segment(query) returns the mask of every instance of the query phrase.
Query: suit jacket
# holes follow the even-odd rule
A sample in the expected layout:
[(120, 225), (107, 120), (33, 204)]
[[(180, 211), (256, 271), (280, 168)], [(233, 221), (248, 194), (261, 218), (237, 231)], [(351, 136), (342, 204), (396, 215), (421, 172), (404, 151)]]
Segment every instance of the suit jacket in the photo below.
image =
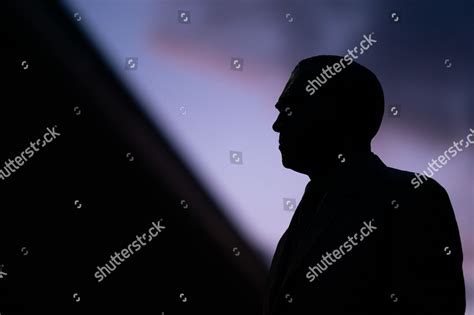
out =
[(462, 315), (465, 310), (465, 291), (462, 267), (463, 256), (460, 237), (452, 206), (445, 190), (434, 180), (428, 179), (417, 188), (411, 182), (415, 174), (387, 167), (377, 156), (372, 153), (342, 165), (322, 195), (313, 182), (309, 183), (288, 228), (280, 239), (271, 265), (263, 311), (263, 315), (290, 314), (437, 314)]

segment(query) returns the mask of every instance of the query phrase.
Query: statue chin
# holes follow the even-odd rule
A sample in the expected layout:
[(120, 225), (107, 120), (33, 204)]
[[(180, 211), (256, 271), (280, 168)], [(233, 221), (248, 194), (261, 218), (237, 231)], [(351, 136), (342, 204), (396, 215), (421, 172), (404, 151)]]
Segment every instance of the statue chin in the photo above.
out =
[(296, 172), (304, 174), (308, 174), (308, 169), (300, 162), (296, 162), (285, 154), (282, 154), (282, 164), (285, 168), (290, 169)]

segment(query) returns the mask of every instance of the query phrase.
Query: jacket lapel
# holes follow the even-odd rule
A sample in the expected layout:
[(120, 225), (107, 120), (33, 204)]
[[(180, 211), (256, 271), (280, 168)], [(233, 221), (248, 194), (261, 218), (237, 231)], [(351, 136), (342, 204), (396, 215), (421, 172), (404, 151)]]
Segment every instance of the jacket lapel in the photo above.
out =
[(337, 177), (315, 209), (316, 213), (307, 224), (307, 228), (304, 239), (301, 240), (301, 244), (294, 257), (290, 258), (288, 270), (279, 289), (282, 290), (291, 276), (300, 266), (304, 259), (312, 250), (314, 245), (326, 230), (331, 227), (338, 217), (343, 216), (345, 212), (349, 210), (354, 197), (362, 187), (360, 187), (360, 181), (367, 180), (376, 173), (386, 168), (385, 164), (373, 153), (369, 160), (357, 165), (357, 168), (347, 169), (342, 169)]
[(290, 261), (289, 267), (281, 287), (283, 288), (290, 277), (299, 267), (306, 256), (312, 249), (314, 244), (321, 236), (324, 231), (329, 228), (338, 216), (347, 208), (345, 198), (340, 193), (336, 194), (332, 191), (328, 191), (325, 195), (315, 210), (316, 212), (315, 216), (307, 224), (307, 230), (304, 238), (300, 242), (299, 248), (296, 252), (295, 256)]
[(288, 264), (291, 259), (288, 254), (290, 252), (291, 240), (293, 239), (292, 234), (292, 229), (290, 228), (297, 224), (299, 217), (301, 214), (302, 199), (298, 205), (287, 229), (281, 239), (278, 245), (272, 261), (271, 266), (268, 277), (270, 281), (268, 289), (268, 297), (265, 301), (269, 303), (276, 301), (275, 297), (279, 294), (278, 289), (282, 287), (281, 284), (284, 282), (280, 281), (283, 274), (285, 274), (283, 267)]

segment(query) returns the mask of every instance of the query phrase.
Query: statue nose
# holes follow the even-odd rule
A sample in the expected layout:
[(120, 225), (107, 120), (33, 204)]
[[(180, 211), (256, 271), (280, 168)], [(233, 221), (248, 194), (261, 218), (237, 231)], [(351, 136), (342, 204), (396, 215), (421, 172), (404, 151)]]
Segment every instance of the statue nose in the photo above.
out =
[(275, 122), (273, 123), (272, 128), (274, 131), (278, 133), (282, 131), (281, 130), (283, 124), (284, 118), (284, 114), (280, 113)]

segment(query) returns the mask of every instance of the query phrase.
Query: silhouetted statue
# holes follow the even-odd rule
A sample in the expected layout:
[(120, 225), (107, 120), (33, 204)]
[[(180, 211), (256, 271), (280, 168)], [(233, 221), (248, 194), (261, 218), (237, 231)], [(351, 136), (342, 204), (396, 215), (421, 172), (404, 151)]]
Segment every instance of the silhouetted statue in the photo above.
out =
[(264, 314), (319, 314), (323, 315), (336, 314), (437, 314), (462, 315), (465, 310), (465, 291), (462, 267), (463, 256), (459, 232), (448, 194), (435, 180), (429, 179), (415, 189), (411, 181), (416, 174), (387, 167), (371, 150), (371, 141), (380, 127), (384, 110), (383, 90), (376, 76), (369, 70), (357, 63), (337, 56), (316, 56), (301, 61), (297, 65), (275, 107), (281, 112), (272, 128), (279, 133), (282, 162), (285, 167), (310, 176), (310, 180), (288, 228), (279, 241), (270, 269), (267, 294), (264, 304)]

